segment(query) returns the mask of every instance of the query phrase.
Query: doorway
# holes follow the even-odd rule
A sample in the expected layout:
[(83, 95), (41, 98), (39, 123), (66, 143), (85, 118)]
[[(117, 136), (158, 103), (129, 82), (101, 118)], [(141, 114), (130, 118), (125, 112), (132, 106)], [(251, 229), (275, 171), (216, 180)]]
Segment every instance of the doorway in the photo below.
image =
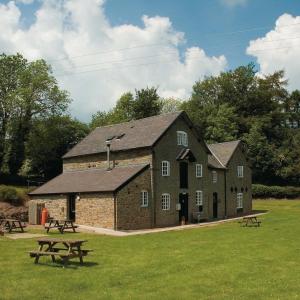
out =
[(70, 194), (68, 197), (67, 208), (68, 206), (68, 219), (72, 221), (75, 221), (76, 213), (76, 194)]
[(180, 162), (179, 166), (180, 176), (180, 188), (188, 188), (188, 163), (186, 162)]
[(181, 209), (179, 211), (179, 220), (180, 224), (183, 219), (183, 216), (186, 224), (188, 221), (188, 194), (186, 193), (180, 193), (179, 196), (179, 202), (181, 206)]
[(217, 218), (218, 216), (218, 195), (215, 191), (215, 193), (213, 193), (213, 218)]

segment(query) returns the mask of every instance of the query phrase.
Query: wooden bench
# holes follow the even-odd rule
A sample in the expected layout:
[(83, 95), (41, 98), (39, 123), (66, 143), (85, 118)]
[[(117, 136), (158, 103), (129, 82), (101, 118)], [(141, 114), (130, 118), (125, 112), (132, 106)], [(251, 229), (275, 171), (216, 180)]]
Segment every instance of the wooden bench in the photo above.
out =
[[(51, 256), (53, 262), (55, 262), (55, 257), (60, 257), (63, 261), (63, 266), (65, 266), (69, 259), (75, 258), (79, 258), (81, 265), (83, 262), (83, 257), (88, 255), (89, 252), (94, 251), (90, 249), (80, 249), (85, 240), (80, 240), (60, 239), (54, 238), (50, 239), (46, 238), (42, 238), (37, 241), (39, 245), (38, 250), (29, 252), (30, 257), (35, 257), (35, 263), (37, 264), (41, 256)], [(44, 249), (42, 248), (47, 247)]]
[(262, 222), (259, 220), (258, 220), (256, 216), (246, 216), (248, 217), (243, 217), (243, 219), (239, 221), (240, 225), (245, 227), (249, 227), (253, 226), (256, 227), (260, 227), (260, 226)]

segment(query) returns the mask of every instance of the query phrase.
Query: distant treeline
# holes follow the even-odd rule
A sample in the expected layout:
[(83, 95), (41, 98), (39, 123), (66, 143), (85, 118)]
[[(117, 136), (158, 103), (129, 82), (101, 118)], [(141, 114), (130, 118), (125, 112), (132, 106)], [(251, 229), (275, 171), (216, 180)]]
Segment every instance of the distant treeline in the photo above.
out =
[(1, 54), (0, 60), (0, 182), (12, 183), (34, 178), (38, 181), (48, 180), (61, 172), (61, 156), (85, 136), (95, 127), (127, 121), (184, 109), (197, 127), (206, 142), (220, 142), (241, 139), (247, 144), (249, 161), (253, 168), (254, 182), (285, 185), (300, 185), (300, 91), (288, 92), (283, 70), (263, 77), (256, 75), (255, 65), (251, 64), (195, 82), (190, 99), (160, 98), (155, 87), (150, 87), (123, 94), (110, 111), (103, 111), (99, 105), (99, 111), (93, 115), (90, 124), (85, 124), (68, 115), (68, 108), (71, 101), (68, 92), (60, 89), (49, 65), (43, 60), (29, 62), (19, 54), (15, 55)]

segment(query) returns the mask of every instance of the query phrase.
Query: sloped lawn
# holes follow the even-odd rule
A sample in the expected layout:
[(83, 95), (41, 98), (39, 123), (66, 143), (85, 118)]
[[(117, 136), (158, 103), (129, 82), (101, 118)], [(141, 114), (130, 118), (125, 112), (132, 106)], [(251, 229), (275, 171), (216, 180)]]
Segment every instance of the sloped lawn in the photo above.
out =
[[(39, 265), (34, 265), (32, 260), (26, 252), (37, 248), (37, 243), (33, 240), (11, 240), (0, 237), (0, 299), (293, 299), (300, 298), (300, 200), (280, 201), (254, 201), (254, 209), (266, 209), (270, 212), (262, 217), (262, 228), (242, 228), (235, 222), (211, 227), (126, 237), (113, 237), (83, 234), (65, 234), (64, 237), (88, 239), (87, 248), (96, 250), (84, 260), (88, 263), (84, 266), (79, 266), (77, 262), (71, 263), (67, 269), (63, 269), (60, 264), (53, 264), (50, 258), (42, 257)], [(62, 236), (53, 232), (51, 236)]]

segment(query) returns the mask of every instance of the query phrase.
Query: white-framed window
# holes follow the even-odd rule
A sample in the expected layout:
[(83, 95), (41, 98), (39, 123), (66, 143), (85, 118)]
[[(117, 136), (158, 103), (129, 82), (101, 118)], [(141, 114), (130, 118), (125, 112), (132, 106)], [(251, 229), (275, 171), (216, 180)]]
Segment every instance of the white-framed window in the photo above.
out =
[(243, 177), (244, 166), (237, 166), (237, 176), (241, 178)]
[(166, 193), (162, 194), (162, 210), (170, 210), (170, 194)]
[(203, 172), (202, 174), (203, 171), (202, 164), (196, 164), (196, 177), (199, 178), (203, 176)]
[(182, 131), (177, 131), (177, 145), (182, 145), (187, 147), (188, 145), (188, 136), (186, 132)]
[(168, 161), (162, 161), (161, 168), (161, 172), (162, 176), (170, 176), (170, 162)]
[(148, 191), (144, 190), (142, 190), (141, 193), (141, 207), (148, 207), (149, 201), (149, 196)]
[(239, 209), (243, 208), (243, 193), (237, 193), (237, 209)]
[(196, 193), (196, 206), (202, 206), (203, 204), (203, 192), (199, 190), (197, 190)]
[(217, 183), (217, 171), (212, 171), (212, 181), (213, 183)]

